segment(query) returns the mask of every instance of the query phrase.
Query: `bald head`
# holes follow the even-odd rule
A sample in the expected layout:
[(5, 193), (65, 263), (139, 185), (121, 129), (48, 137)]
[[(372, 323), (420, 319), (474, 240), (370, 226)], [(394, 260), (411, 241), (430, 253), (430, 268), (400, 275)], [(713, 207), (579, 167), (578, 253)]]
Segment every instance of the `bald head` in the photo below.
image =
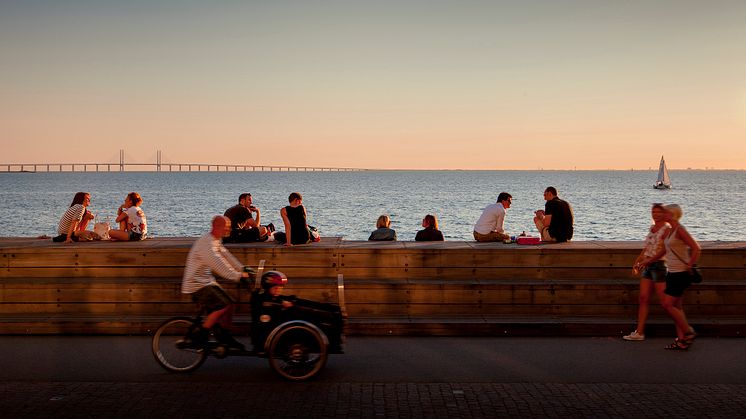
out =
[(219, 238), (228, 237), (231, 231), (231, 224), (230, 220), (226, 217), (221, 215), (216, 215), (212, 220), (212, 228), (211, 233), (215, 238)]

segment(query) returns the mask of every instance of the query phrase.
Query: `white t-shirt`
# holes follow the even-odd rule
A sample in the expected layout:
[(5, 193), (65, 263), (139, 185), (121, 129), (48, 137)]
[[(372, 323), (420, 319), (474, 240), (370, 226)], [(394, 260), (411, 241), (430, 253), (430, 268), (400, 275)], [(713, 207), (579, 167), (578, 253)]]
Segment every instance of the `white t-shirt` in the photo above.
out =
[(125, 212), (128, 217), (127, 222), (128, 230), (132, 232), (139, 233), (143, 235), (147, 234), (147, 223), (145, 215), (141, 208), (137, 206), (133, 206), (126, 209)]
[(484, 210), (478, 221), (476, 223), (474, 227), (474, 231), (480, 234), (487, 234), (494, 232), (504, 233), (504, 221), (506, 214), (506, 210), (500, 202), (487, 206)]

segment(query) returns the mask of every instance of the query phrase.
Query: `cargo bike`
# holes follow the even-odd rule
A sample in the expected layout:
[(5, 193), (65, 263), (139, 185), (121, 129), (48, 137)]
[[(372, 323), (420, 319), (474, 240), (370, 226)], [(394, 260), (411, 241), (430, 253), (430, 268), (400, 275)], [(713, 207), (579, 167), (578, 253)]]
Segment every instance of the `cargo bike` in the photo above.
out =
[(263, 272), (264, 260), (257, 270), (238, 290), (247, 289), (250, 294), (251, 316), (250, 330), (254, 349), (250, 351), (234, 351), (212, 337), (200, 345), (187, 345), (187, 338), (201, 324), (204, 313), (201, 309), (195, 317), (173, 317), (163, 322), (152, 337), (152, 352), (158, 364), (169, 372), (184, 373), (196, 370), (211, 356), (220, 359), (230, 356), (249, 356), (266, 358), (271, 369), (284, 378), (293, 381), (301, 381), (313, 378), (324, 369), (329, 354), (343, 354), (344, 331), (347, 317), (345, 309), (343, 276), (339, 274), (337, 281), (339, 304), (323, 303), (289, 296), (283, 297), (294, 305), (288, 308), (267, 299), (261, 283), (262, 277), (270, 272)]

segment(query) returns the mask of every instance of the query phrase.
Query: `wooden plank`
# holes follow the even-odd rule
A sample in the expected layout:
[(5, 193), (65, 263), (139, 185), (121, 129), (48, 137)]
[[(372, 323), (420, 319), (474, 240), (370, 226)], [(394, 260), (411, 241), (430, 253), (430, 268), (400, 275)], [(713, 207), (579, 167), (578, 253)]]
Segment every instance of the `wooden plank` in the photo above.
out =
[(129, 277), (148, 278), (169, 277), (180, 278), (183, 274), (183, 267), (149, 267), (145, 266), (112, 268), (110, 267), (82, 267), (45, 267), (23, 268), (10, 268), (0, 275), (0, 279), (7, 278), (53, 278), (62, 277), (87, 278), (116, 278)]

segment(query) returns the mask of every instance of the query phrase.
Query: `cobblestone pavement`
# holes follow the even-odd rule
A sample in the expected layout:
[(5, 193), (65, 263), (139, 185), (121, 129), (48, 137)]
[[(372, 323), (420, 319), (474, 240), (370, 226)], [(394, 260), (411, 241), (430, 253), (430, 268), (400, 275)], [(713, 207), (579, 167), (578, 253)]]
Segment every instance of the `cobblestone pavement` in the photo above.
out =
[(68, 383), (0, 382), (0, 411), (4, 417), (41, 418), (45, 417), (64, 418), (95, 417), (120, 418), (240, 418), (245, 417), (268, 418), (421, 418), (566, 417), (664, 417), (668, 418), (689, 417), (735, 418), (743, 417), (746, 406), (746, 385), (668, 384), (618, 384), (418, 383), (277, 383), (265, 384), (231, 383), (127, 383), (92, 382)]

